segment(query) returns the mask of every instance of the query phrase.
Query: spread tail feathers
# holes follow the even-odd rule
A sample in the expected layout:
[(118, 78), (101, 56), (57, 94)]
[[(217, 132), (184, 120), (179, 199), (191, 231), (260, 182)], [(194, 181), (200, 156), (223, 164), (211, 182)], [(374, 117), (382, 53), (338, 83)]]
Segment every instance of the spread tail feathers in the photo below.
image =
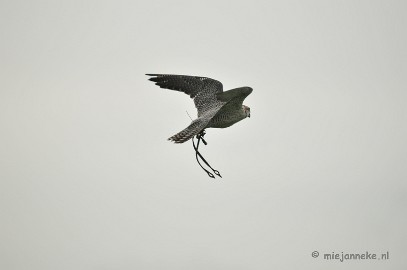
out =
[(207, 124), (207, 121), (197, 118), (199, 119), (194, 120), (188, 127), (169, 138), (167, 139), (171, 141), (172, 141), (176, 143), (183, 143), (191, 139), (205, 128)]

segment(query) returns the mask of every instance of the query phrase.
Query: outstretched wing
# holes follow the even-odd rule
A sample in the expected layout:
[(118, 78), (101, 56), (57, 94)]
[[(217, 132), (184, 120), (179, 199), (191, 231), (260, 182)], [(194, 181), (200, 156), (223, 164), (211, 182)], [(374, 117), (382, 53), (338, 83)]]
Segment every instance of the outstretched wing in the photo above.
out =
[(155, 82), (159, 87), (183, 92), (187, 94), (194, 100), (195, 106), (198, 111), (198, 117), (215, 107), (219, 107), (217, 100), (216, 95), (223, 92), (223, 88), (222, 84), (218, 81), (210, 78), (193, 76), (181, 75), (159, 74), (145, 74), (153, 77), (148, 80)]
[(242, 87), (230, 90), (220, 93), (217, 94), (217, 98), (219, 101), (226, 102), (226, 104), (222, 106), (222, 111), (226, 109), (227, 110), (239, 110), (242, 108), (242, 104), (245, 98), (253, 91), (251, 87)]

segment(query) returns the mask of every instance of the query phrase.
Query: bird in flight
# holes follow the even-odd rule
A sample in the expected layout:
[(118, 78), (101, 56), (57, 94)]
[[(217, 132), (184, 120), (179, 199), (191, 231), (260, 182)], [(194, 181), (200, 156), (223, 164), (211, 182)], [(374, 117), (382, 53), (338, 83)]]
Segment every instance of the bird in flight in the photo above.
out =
[(179, 91), (189, 95), (193, 100), (198, 113), (198, 118), (192, 121), (190, 125), (183, 130), (172, 136), (168, 140), (178, 143), (184, 143), (202, 132), (207, 128), (226, 128), (250, 116), (250, 108), (242, 104), (245, 98), (252, 92), (252, 88), (248, 87), (241, 87), (223, 92), (223, 86), (219, 81), (205, 77), (181, 75), (157, 74), (145, 74), (152, 77), (149, 80), (162, 88)]

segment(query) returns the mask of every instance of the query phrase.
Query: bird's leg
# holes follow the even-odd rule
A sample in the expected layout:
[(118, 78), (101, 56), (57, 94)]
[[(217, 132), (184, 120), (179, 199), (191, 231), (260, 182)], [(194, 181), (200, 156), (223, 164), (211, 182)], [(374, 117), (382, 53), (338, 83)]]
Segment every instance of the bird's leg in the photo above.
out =
[(205, 130), (203, 130), (196, 136), (198, 140), (196, 148), (193, 140), (193, 145), (196, 152), (196, 158), (198, 162), (199, 165), (207, 172), (210, 177), (214, 176), (213, 175), (205, 169), (204, 169), (198, 160), (198, 155), (207, 166), (218, 176), (222, 178), (222, 177), (218, 171), (212, 168), (202, 155), (199, 153), (198, 149), (200, 140), (202, 140), (205, 145), (207, 145), (206, 141), (203, 138), (203, 137), (206, 133)]
[(203, 130), (197, 135), (196, 136), (197, 139), (201, 139), (204, 144), (207, 145), (207, 142), (203, 139), (205, 138), (203, 138), (206, 133), (206, 132), (207, 131)]

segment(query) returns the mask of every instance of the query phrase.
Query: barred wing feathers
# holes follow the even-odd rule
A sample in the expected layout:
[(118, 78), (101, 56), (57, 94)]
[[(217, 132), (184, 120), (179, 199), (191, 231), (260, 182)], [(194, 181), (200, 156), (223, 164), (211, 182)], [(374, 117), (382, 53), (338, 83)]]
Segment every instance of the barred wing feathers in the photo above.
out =
[(189, 95), (194, 101), (196, 107), (198, 111), (198, 117), (202, 115), (207, 111), (214, 108), (219, 106), (219, 102), (216, 97), (217, 94), (223, 92), (223, 88), (222, 84), (218, 81), (210, 78), (204, 77), (181, 75), (159, 74), (145, 74), (149, 76), (153, 76), (148, 80), (155, 82), (155, 84), (163, 88), (179, 91)]

